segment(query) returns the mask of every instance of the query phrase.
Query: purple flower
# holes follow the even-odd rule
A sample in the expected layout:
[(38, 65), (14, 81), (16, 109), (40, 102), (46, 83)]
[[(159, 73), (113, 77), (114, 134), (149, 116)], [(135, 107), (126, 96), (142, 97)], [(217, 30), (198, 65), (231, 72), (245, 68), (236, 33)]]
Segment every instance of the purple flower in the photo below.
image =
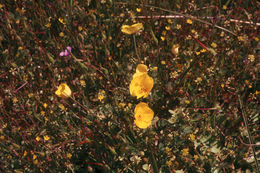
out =
[(248, 58), (246, 58), (248, 57), (244, 58), (243, 62), (246, 66), (248, 63)]
[(58, 55), (63, 56), (69, 56), (71, 54), (68, 52), (71, 52), (71, 47), (69, 46), (67, 46), (65, 51), (60, 52), (60, 54)]

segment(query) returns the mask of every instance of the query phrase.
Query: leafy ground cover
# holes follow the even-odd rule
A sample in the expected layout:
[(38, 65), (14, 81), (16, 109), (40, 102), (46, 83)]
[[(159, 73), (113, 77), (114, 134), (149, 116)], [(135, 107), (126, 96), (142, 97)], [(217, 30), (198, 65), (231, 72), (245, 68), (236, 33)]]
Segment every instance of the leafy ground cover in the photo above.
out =
[(184, 0), (168, 1), (114, 1), (110, 0), (90, 1), (73, 0), (41, 1), (30, 0), (18, 1), (0, 1), (0, 58), (0, 168), (1, 172), (148, 172), (259, 172), (259, 126), (260, 122), (259, 117), (259, 1), (210, 1), (202, 0), (197, 2)]

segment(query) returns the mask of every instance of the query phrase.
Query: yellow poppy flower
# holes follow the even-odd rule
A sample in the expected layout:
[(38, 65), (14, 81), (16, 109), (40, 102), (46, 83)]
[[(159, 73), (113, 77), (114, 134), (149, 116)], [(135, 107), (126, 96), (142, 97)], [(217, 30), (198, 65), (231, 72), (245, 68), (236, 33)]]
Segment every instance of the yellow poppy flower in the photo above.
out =
[(140, 121), (136, 120), (134, 121), (136, 125), (136, 126), (140, 128), (145, 129), (151, 125), (151, 121), (145, 122), (147, 121)]
[(139, 73), (139, 72), (142, 73), (147, 73), (148, 69), (146, 65), (142, 64), (138, 64), (137, 69), (136, 67), (136, 72)]
[(142, 64), (139, 64), (136, 69), (136, 72), (133, 76), (133, 78), (138, 77), (136, 76), (141, 75), (145, 73), (147, 74), (148, 69), (146, 65)]
[(137, 73), (137, 75), (135, 74), (131, 82), (129, 87), (130, 91), (130, 94), (135, 97), (136, 95), (137, 99), (138, 99), (142, 97), (144, 98), (148, 96), (150, 92), (153, 87), (153, 83), (154, 83), (153, 79), (146, 73)]
[(45, 141), (47, 141), (51, 138), (47, 135), (45, 135), (44, 138)]
[(61, 83), (55, 93), (58, 97), (65, 98), (66, 98), (70, 97), (72, 92), (71, 91), (71, 90), (67, 84), (66, 83), (62, 83), (62, 85)]
[(121, 27), (121, 31), (126, 34), (134, 34), (138, 32), (139, 30), (143, 29), (143, 24), (141, 23), (137, 23), (135, 24), (128, 26), (130, 25), (124, 25)]
[(135, 107), (134, 113), (135, 111), (135, 116), (134, 114), (135, 119), (134, 121), (137, 126), (138, 127), (144, 129), (151, 125), (152, 120), (154, 116), (154, 114), (153, 110), (149, 107), (147, 103), (141, 102)]

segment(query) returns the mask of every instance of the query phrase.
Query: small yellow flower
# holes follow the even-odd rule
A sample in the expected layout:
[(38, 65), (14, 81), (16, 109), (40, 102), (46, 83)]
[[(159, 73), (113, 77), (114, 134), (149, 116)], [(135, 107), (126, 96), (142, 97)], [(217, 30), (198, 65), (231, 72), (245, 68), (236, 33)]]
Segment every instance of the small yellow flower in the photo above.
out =
[(222, 83), (221, 86), (223, 88), (226, 86)]
[(152, 69), (153, 71), (157, 71), (158, 69), (158, 67), (153, 67)]
[(170, 24), (172, 24), (173, 23), (171, 19), (169, 19), (166, 21)]
[(64, 33), (62, 32), (60, 32), (59, 35), (60, 37), (64, 37)]
[(186, 105), (187, 104), (190, 104), (190, 101), (189, 100), (185, 100)]
[(255, 42), (256, 41), (259, 41), (259, 38), (258, 37), (254, 37)]
[(123, 13), (121, 13), (120, 16), (122, 18), (126, 15)]
[(24, 47), (20, 46), (19, 45), (18, 50), (22, 50), (23, 48)]
[(194, 160), (196, 160), (200, 157), (198, 155), (194, 155)]
[(0, 10), (3, 6), (2, 3), (1, 5), (0, 3)]
[(178, 72), (176, 71), (170, 73), (170, 78), (173, 78), (174, 79), (178, 77)]
[(255, 56), (253, 55), (248, 55), (248, 60), (249, 58), (250, 62), (254, 62), (255, 60)]
[(37, 140), (39, 142), (41, 139), (38, 135), (36, 138), (36, 142)]
[(166, 160), (166, 165), (170, 167), (173, 163), (172, 162), (171, 160), (167, 161)]
[(51, 27), (51, 23), (50, 22), (46, 24), (45, 25), (46, 28), (50, 28)]
[(151, 125), (151, 122), (154, 116), (154, 114), (153, 110), (149, 107), (147, 103), (141, 102), (135, 107), (134, 113), (135, 111), (135, 116), (134, 114), (135, 119), (134, 121), (137, 127), (144, 129)]
[(217, 44), (213, 42), (211, 45), (214, 49), (215, 48), (217, 47)]
[(45, 111), (41, 111), (40, 113), (43, 117), (45, 115)]
[(230, 149), (229, 154), (233, 156), (234, 155), (234, 151), (232, 149), (231, 151)]
[(187, 156), (189, 153), (189, 148), (184, 148), (182, 151), (182, 155), (185, 156)]
[(69, 152), (67, 155), (67, 159), (68, 157), (70, 159), (72, 156), (71, 152), (70, 154)]
[(65, 98), (66, 98), (70, 97), (72, 92), (71, 91), (71, 90), (67, 84), (66, 83), (62, 83), (62, 85), (61, 83), (55, 93), (58, 97)]
[(37, 157), (37, 155), (33, 155), (33, 159), (34, 161)]
[(137, 13), (138, 12), (141, 12), (141, 8), (136, 8)]
[(83, 88), (84, 86), (85, 88), (86, 84), (85, 80), (80, 80), (80, 84)]
[(98, 97), (99, 101), (102, 101), (104, 99), (104, 95), (102, 94), (101, 93)]
[(195, 52), (196, 55), (200, 55), (200, 52)]
[(178, 29), (179, 30), (182, 26), (179, 24), (177, 24), (176, 29)]
[(141, 30), (142, 28), (143, 30), (143, 24), (141, 23), (137, 23), (135, 24), (128, 26), (130, 25), (124, 25), (121, 27), (121, 31), (126, 34), (134, 34)]
[(168, 154), (169, 154), (171, 150), (167, 145), (165, 148), (165, 152)]
[(190, 134), (189, 137), (190, 140), (193, 141), (195, 140), (195, 135), (194, 134)]
[(244, 37), (243, 36), (239, 36), (237, 37), (239, 41), (244, 41)]
[(170, 26), (165, 26), (165, 29), (169, 31), (171, 29)]
[(162, 62), (161, 60), (161, 64), (164, 65), (167, 63), (163, 60)]
[(13, 99), (13, 103), (17, 103), (18, 101), (18, 100), (15, 96)]
[(256, 90), (255, 94), (258, 95), (260, 92)]
[(194, 81), (197, 83), (201, 83), (202, 79), (201, 77), (196, 77), (198, 78)]
[(224, 4), (222, 8), (224, 9), (222, 10), (224, 10), (228, 9), (227, 8), (226, 4), (225, 6)]
[(199, 52), (203, 53), (206, 52), (206, 49), (203, 49)]
[(163, 36), (160, 37), (162, 41), (165, 41), (165, 37)]
[(126, 104), (122, 102), (121, 103), (120, 102), (118, 106), (120, 107), (118, 108), (123, 108), (127, 105)]
[(58, 19), (60, 23), (65, 24), (66, 24), (62, 18), (60, 18)]
[(47, 141), (51, 138), (47, 135), (45, 135), (44, 138), (45, 141)]
[(191, 24), (193, 23), (191, 19), (187, 19), (186, 22), (186, 23)]
[(221, 32), (220, 37), (223, 37), (224, 36), (224, 32)]
[(81, 31), (83, 30), (82, 26), (78, 26), (78, 30)]
[(44, 108), (47, 108), (48, 106), (47, 102), (46, 104), (45, 102), (43, 105)]

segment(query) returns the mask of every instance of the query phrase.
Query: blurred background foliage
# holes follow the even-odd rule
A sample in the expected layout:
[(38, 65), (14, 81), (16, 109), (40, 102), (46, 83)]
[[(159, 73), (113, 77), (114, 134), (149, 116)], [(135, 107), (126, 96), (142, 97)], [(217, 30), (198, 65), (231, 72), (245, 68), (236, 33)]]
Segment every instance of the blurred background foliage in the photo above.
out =
[[(257, 172), (259, 159), (259, 61), (259, 2), (254, 0), (250, 1), (208, 1), (204, 0), (198, 1), (177, 0), (173, 2), (168, 0), (160, 1), (147, 0), (133, 1), (93, 0), (37, 1), (33, 0), (13, 1), (0, 1), (0, 58), (0, 172), (159, 172)], [(149, 68), (149, 74), (153, 77), (155, 84), (149, 97), (138, 100), (129, 95), (129, 84), (138, 63), (145, 63)], [(137, 128), (134, 123), (134, 107), (141, 101), (147, 102), (156, 114), (152, 126), (144, 130)], [(130, 25), (137, 22), (143, 23), (145, 29), (134, 35), (126, 35), (120, 31), (122, 24)], [(67, 83), (73, 93), (72, 99), (60, 99), (54, 93), (61, 82)], [(73, 48), (70, 56), (59, 56), (60, 52), (65, 50), (68, 45)]]

